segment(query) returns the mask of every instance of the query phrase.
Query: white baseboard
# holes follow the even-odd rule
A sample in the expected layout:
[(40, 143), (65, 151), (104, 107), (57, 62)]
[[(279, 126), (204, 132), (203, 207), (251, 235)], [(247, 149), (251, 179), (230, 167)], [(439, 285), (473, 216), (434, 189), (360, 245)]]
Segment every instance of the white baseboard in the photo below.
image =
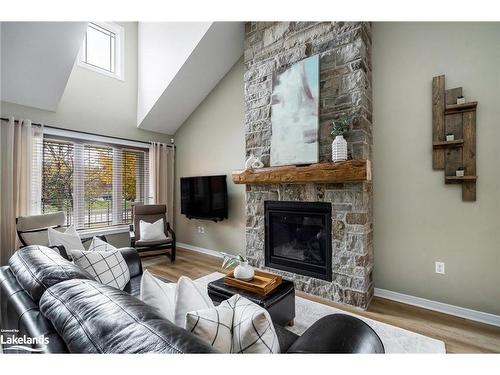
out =
[(196, 246), (184, 243), (178, 242), (177, 242), (176, 246), (182, 248), (202, 253), (213, 256), (219, 258), (223, 258), (223, 256), (221, 252)]
[[(375, 288), (374, 293), (375, 296), (431, 310), (463, 318), (488, 324), (496, 326), (500, 326), (500, 316), (448, 304), (430, 300), (384, 289)], [(182, 248), (210, 255), (215, 257), (222, 258), (222, 254), (218, 251), (178, 242), (177, 246)]]
[(496, 326), (500, 326), (500, 316), (457, 306), (435, 301), (396, 292), (379, 288), (375, 288), (374, 293), (375, 296), (392, 300), (410, 305), (421, 307), (430, 310), (436, 311), (455, 316), (492, 325)]

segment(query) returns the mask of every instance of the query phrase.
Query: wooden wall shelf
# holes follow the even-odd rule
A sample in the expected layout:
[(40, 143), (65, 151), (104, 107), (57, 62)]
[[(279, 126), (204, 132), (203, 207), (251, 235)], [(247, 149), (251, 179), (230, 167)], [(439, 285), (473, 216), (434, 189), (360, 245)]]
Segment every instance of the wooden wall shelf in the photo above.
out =
[(305, 166), (289, 166), (271, 167), (256, 169), (250, 169), (235, 171), (232, 174), (232, 181), (236, 184), (260, 184), (283, 183), (342, 183), (371, 181), (371, 164), (370, 160), (350, 160), (339, 162), (328, 162), (313, 164)]
[(433, 148), (450, 148), (459, 147), (463, 146), (463, 139), (459, 139), (459, 140), (448, 141), (436, 142), (433, 143)]
[[(445, 89), (445, 75), (433, 77), (432, 86), (432, 123), (433, 145), (433, 170), (443, 170), (445, 175), (445, 184), (462, 184), (462, 201), (476, 201), (476, 112), (478, 103), (475, 101), (462, 104), (456, 104), (458, 97), (462, 96), (462, 87)], [(459, 168), (463, 168), (464, 176), (458, 178), (455, 174)], [(446, 134), (453, 134), (456, 140), (452, 141), (446, 141)]]
[(467, 102), (469, 103), (460, 104), (456, 104), (446, 105), (445, 112), (446, 115), (463, 112), (474, 111), (475, 111), (477, 106), (477, 102)]
[(448, 184), (458, 184), (470, 182), (474, 182), (477, 180), (477, 176), (446, 176), (445, 179), (445, 183)]

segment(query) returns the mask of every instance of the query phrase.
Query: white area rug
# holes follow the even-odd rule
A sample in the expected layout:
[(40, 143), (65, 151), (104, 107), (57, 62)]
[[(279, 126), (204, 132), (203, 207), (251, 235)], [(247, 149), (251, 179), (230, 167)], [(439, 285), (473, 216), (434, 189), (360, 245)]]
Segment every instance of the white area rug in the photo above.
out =
[[(384, 345), (386, 353), (446, 353), (444, 342), (416, 333), (348, 312), (326, 305), (296, 296), (296, 315), (294, 327), (286, 327), (291, 331), (298, 334), (302, 333), (316, 321), (322, 317), (331, 314), (340, 313), (354, 316), (362, 320), (372, 327), (381, 339)], [(207, 284), (212, 281), (221, 278), (224, 274), (216, 272), (200, 278), (196, 280)]]

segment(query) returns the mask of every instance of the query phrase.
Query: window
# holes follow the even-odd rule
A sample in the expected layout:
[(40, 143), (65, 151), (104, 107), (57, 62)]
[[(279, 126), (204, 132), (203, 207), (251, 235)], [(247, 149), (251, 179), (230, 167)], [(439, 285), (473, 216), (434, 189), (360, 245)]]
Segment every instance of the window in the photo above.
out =
[(148, 148), (134, 147), (123, 144), (113, 144), (49, 135), (44, 135), (42, 150), (42, 182), (41, 213), (48, 213), (63, 210), (66, 214), (67, 225), (74, 225), (77, 229), (106, 227), (114, 225), (127, 224), (132, 223), (132, 204), (137, 203), (147, 203), (149, 199), (148, 192), (149, 180), (148, 176), (149, 152)]
[(74, 148), (72, 144), (55, 140), (44, 139), (43, 144), (42, 171), (42, 196), (41, 200), (42, 208), (42, 213), (47, 213), (59, 211), (64, 211), (68, 220), (67, 225), (73, 225), (73, 207), (73, 162)]
[(99, 23), (89, 22), (79, 56), (79, 65), (94, 71), (123, 80), (123, 54), (124, 32), (123, 27), (113, 23)]

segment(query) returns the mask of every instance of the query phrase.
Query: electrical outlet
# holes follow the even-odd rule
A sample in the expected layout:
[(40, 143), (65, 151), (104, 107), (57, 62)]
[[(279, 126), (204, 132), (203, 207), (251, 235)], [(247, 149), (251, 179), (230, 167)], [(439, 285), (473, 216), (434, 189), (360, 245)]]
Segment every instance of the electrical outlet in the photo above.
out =
[(435, 273), (441, 274), (445, 274), (445, 263), (443, 262), (435, 262)]
[(205, 228), (202, 226), (198, 226), (197, 229), (198, 233), (204, 234), (205, 232)]

